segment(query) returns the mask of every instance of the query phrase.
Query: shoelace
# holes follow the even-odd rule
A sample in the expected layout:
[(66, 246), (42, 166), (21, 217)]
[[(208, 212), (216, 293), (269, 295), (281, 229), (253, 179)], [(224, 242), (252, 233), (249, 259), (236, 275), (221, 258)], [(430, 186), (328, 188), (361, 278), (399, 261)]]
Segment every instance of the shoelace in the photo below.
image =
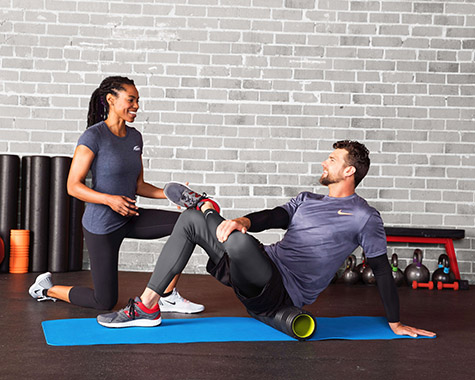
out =
[(191, 208), (197, 207), (196, 206), (201, 200), (207, 198), (207, 194), (205, 193), (203, 193), (197, 200), (196, 198), (193, 194), (199, 195), (199, 194), (192, 192), (184, 192), (182, 195), (182, 199), (185, 205), (189, 203), (190, 205), (186, 207)]
[(127, 305), (124, 310), (124, 311), (127, 310), (128, 316), (133, 320), (135, 320), (136, 313), (135, 308), (135, 302), (133, 298), (130, 298)]

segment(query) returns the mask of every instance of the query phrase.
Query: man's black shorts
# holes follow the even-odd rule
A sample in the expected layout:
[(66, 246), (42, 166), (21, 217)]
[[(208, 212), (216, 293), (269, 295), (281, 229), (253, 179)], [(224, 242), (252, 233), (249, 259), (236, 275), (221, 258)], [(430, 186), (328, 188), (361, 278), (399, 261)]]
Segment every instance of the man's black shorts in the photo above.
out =
[[(233, 285), (230, 274), (229, 259), (227, 254), (224, 255), (216, 266), (211, 260), (208, 260), (207, 267), (207, 271), (220, 282), (227, 286), (232, 287), (239, 300), (243, 303), (247, 310), (252, 312), (257, 315), (266, 316), (273, 316), (280, 308), (287, 306), (293, 306), (293, 303), (284, 286), (281, 275), (274, 263), (269, 259), (272, 264), (272, 275), (270, 280), (258, 296), (250, 298), (241, 295), (238, 288)], [(264, 255), (267, 255), (263, 248), (262, 250)]]

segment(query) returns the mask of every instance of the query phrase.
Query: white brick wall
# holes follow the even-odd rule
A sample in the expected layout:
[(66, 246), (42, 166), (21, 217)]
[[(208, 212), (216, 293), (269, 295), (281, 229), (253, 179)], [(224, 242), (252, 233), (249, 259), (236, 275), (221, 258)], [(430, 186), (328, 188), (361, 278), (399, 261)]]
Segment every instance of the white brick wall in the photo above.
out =
[[(142, 109), (135, 126), (143, 133), (146, 146), (144, 156), (146, 180), (160, 186), (169, 180), (188, 181), (196, 188), (216, 195), (224, 207), (224, 215), (231, 218), (253, 210), (279, 205), (303, 190), (326, 191), (318, 185), (321, 161), (328, 153), (334, 140), (348, 138), (364, 141), (372, 152), (373, 167), (358, 191), (380, 210), (387, 225), (465, 228), (467, 239), (455, 243), (461, 275), (475, 284), (475, 121), (475, 4), (471, 1), (438, 1), (256, 0), (178, 0), (146, 1), (0, 0), (0, 153), (17, 154), (72, 155), (78, 137), (84, 129), (89, 95), (105, 76), (119, 74), (133, 77), (140, 92)], [(164, 242), (127, 241), (122, 247), (121, 269), (150, 271)], [(427, 266), (433, 271), (442, 247), (424, 245)], [(414, 246), (390, 245), (390, 251), (399, 253), (403, 267), (411, 257)], [(206, 258), (201, 252), (193, 258), (186, 271), (203, 272)], [(259, 235), (264, 242), (275, 241), (281, 233), (274, 231)], [(141, 204), (172, 208), (167, 202), (141, 200)]]

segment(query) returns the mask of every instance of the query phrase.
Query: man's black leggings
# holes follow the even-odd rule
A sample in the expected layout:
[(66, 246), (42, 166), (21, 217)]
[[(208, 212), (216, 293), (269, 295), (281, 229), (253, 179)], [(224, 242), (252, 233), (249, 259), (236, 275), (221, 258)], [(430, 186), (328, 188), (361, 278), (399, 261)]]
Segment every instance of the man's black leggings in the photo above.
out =
[(274, 269), (271, 261), (261, 247), (259, 242), (251, 236), (235, 230), (223, 244), (216, 239), (216, 228), (224, 219), (214, 210), (207, 210), (204, 214), (200, 211), (189, 209), (182, 213), (175, 226), (172, 234), (165, 245), (157, 261), (154, 271), (148, 284), (149, 288), (162, 295), (173, 278), (184, 269), (191, 256), (196, 245), (204, 249), (213, 263), (217, 265), (226, 253), (228, 255), (230, 275), (234, 287), (238, 289), (240, 294), (246, 297), (254, 297), (260, 294), (266, 285), (270, 282)]
[(163, 210), (149, 209), (138, 209), (139, 216), (134, 216), (123, 226), (117, 230), (105, 235), (99, 235), (91, 233), (83, 229), (86, 244), (89, 254), (94, 289), (83, 287), (73, 287), (69, 294), (70, 302), (77, 305), (87, 307), (103, 310), (108, 310), (113, 308), (117, 302), (118, 296), (118, 266), (119, 250), (124, 238), (143, 239), (157, 239), (170, 235), (176, 222), (181, 214), (177, 212)]

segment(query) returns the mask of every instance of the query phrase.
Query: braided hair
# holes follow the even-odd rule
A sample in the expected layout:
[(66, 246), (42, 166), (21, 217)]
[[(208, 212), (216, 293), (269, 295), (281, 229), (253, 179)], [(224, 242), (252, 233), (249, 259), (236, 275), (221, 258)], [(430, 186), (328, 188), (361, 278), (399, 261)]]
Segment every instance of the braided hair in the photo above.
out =
[(134, 85), (135, 87), (134, 81), (126, 77), (116, 76), (112, 76), (104, 79), (96, 90), (92, 93), (89, 103), (89, 107), (87, 119), (87, 128), (103, 120), (107, 119), (109, 111), (109, 105), (105, 97), (110, 94), (117, 96), (119, 91), (125, 90), (124, 85)]

